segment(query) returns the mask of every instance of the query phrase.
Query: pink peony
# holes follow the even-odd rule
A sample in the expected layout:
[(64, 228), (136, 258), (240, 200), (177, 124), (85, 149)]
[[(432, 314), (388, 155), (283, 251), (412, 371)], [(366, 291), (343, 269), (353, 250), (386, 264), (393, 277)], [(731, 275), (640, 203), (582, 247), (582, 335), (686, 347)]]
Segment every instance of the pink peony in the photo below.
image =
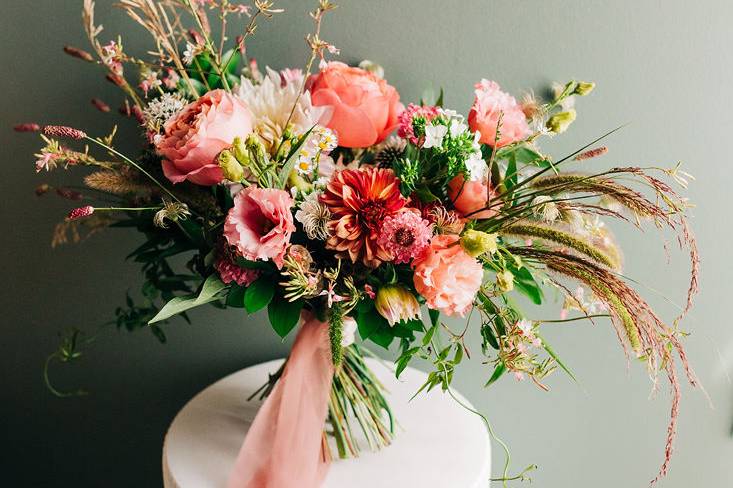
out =
[(434, 237), (428, 250), (419, 258), (413, 262), (414, 274), (414, 283), (416, 291), (425, 298), (429, 308), (437, 309), (448, 315), (458, 314), (462, 316), (469, 310), (483, 281), (483, 267), (477, 260), (469, 256), (462, 248), (459, 243), (459, 236), (445, 234)]
[(418, 210), (407, 209), (385, 218), (378, 239), (377, 244), (392, 254), (395, 263), (406, 263), (420, 255), (428, 246), (433, 233), (433, 227), (430, 222), (422, 218)]
[(320, 72), (309, 79), (308, 86), (314, 106), (331, 106), (334, 112), (327, 126), (336, 131), (340, 145), (344, 147), (360, 148), (371, 146), (384, 140), (397, 127), (399, 115), (404, 108), (400, 102), (398, 92), (384, 80), (369, 72), (362, 69), (348, 66), (340, 62), (329, 62)]
[(179, 183), (186, 180), (199, 185), (211, 186), (222, 182), (223, 175), (216, 158), (221, 151), (231, 145), (236, 136), (244, 137), (252, 132), (252, 115), (247, 106), (238, 98), (222, 90), (214, 90), (185, 107), (181, 113), (166, 123), (163, 136), (157, 144), (157, 151), (164, 159), (162, 164), (165, 176), (173, 183)]
[(295, 228), (291, 211), (294, 203), (288, 192), (277, 189), (265, 189), (250, 187), (238, 193), (234, 200), (234, 205), (227, 215), (224, 225), (224, 235), (229, 245), (234, 246), (239, 254), (246, 259), (254, 261), (272, 259), (279, 269), (283, 266), (284, 259), (291, 235)]
[[(523, 110), (514, 97), (502, 91), (496, 82), (483, 79), (475, 85), (475, 99), (469, 113), (468, 120), (470, 128), (473, 132), (480, 132), (480, 141), (490, 146), (501, 147), (522, 140), (530, 134), (530, 129)], [(500, 136), (496, 142), (497, 124), (502, 113)]]
[[(451, 180), (448, 185), (448, 195), (456, 211), (464, 217), (471, 219), (483, 219), (490, 218), (497, 214), (499, 204), (490, 209), (485, 209), (489, 204), (493, 206), (494, 202), (495, 194), (489, 182), (475, 181), (466, 181), (463, 175), (458, 175)], [(491, 196), (491, 203), (488, 202)]]

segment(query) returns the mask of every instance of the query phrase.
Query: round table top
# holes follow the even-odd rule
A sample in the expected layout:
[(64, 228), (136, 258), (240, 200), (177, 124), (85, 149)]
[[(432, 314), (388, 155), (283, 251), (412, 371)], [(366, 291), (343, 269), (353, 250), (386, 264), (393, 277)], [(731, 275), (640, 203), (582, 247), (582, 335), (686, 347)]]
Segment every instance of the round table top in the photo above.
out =
[[(322, 488), (393, 488), (409, 486), (424, 488), (475, 488), (487, 486), (490, 475), (490, 444), (488, 434), (480, 418), (461, 407), (448, 395), (437, 389), (410, 399), (426, 379), (427, 374), (408, 367), (397, 380), (390, 365), (373, 359), (367, 359), (369, 366), (388, 390), (388, 399), (398, 424), (394, 441), (389, 447), (377, 452), (364, 451), (355, 459), (334, 459)], [(219, 488), (224, 486), (250, 424), (262, 402), (245, 400), (267, 380), (267, 374), (277, 370), (283, 360), (274, 360), (243, 369), (216, 382), (195, 396), (178, 414), (172, 423), (165, 438), (163, 453), (164, 488)]]

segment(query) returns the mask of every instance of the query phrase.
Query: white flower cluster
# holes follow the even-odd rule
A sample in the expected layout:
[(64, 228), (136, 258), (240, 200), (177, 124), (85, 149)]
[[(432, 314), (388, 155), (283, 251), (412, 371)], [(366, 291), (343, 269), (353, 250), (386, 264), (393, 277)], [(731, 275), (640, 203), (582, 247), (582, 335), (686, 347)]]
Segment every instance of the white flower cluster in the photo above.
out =
[(172, 118), (179, 114), (187, 103), (178, 95), (169, 93), (165, 93), (149, 102), (143, 113), (146, 125), (149, 129), (157, 132), (162, 127)]
[[(453, 140), (457, 140), (466, 136), (469, 131), (469, 128), (463, 116), (454, 110), (439, 108), (440, 117), (434, 119), (427, 124), (425, 128), (425, 140), (422, 148), (438, 148), (442, 147), (446, 141), (446, 137)], [(482, 155), (479, 140), (481, 136), (480, 132), (476, 131), (473, 135), (472, 146), (473, 151), (468, 156), (464, 163), (468, 172), (468, 176), (471, 181), (480, 181), (485, 180), (488, 176), (488, 167)]]
[(298, 173), (302, 176), (311, 175), (318, 166), (322, 159), (337, 147), (338, 143), (335, 133), (330, 129), (320, 126), (316, 126), (312, 131), (309, 138), (301, 147), (298, 152), (298, 158), (295, 166)]

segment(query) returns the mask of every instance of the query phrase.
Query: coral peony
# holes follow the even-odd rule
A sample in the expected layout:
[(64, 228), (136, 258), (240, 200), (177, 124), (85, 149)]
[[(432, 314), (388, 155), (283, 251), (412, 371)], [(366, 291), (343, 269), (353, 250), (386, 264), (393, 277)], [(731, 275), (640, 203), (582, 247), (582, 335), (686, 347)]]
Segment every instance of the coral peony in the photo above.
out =
[(418, 259), (413, 262), (414, 274), (414, 283), (416, 291), (425, 298), (429, 308), (437, 309), (448, 315), (458, 314), (464, 316), (471, 306), (482, 283), (483, 275), (483, 267), (478, 261), (467, 254), (460, 245), (458, 236), (445, 234), (434, 237), (428, 250)]
[(291, 235), (295, 228), (291, 211), (294, 203), (288, 192), (277, 189), (265, 189), (250, 187), (238, 193), (224, 223), (224, 235), (229, 245), (234, 246), (239, 254), (246, 259), (254, 261), (272, 259), (279, 269), (283, 266), (284, 258)]
[(327, 247), (349, 256), (352, 262), (362, 261), (367, 266), (374, 267), (392, 259), (391, 253), (379, 245), (378, 241), (385, 218), (396, 213), (406, 205), (407, 201), (400, 193), (400, 181), (390, 169), (365, 168), (357, 170), (351, 169), (338, 171), (329, 183), (321, 199), (331, 212), (331, 219), (328, 225), (329, 237)]
[(383, 141), (398, 125), (398, 116), (404, 108), (399, 101), (399, 94), (395, 89), (373, 73), (338, 62), (329, 62), (320, 72), (309, 79), (308, 86), (314, 106), (330, 106), (333, 110), (331, 118), (327, 126), (336, 131), (341, 146), (356, 148), (367, 147)]
[[(523, 139), (531, 133), (523, 110), (514, 97), (502, 91), (496, 82), (483, 79), (475, 85), (475, 99), (468, 116), (469, 126), (473, 132), (481, 132), (480, 142), (493, 147), (501, 147)], [(497, 142), (497, 126), (501, 116), (500, 136)]]
[(498, 204), (490, 209), (486, 209), (487, 205), (494, 205), (495, 194), (489, 182), (475, 181), (466, 181), (462, 175), (458, 175), (451, 180), (448, 185), (448, 195), (454, 207), (463, 217), (473, 219), (485, 219), (496, 215), (498, 208)]
[(210, 186), (220, 183), (224, 177), (216, 159), (219, 152), (231, 145), (236, 136), (245, 136), (252, 131), (252, 115), (246, 104), (238, 98), (222, 90), (214, 90), (185, 107), (177, 116), (166, 123), (163, 135), (156, 145), (157, 151), (163, 158), (163, 170), (166, 177), (173, 183), (179, 183), (186, 180), (196, 184)]

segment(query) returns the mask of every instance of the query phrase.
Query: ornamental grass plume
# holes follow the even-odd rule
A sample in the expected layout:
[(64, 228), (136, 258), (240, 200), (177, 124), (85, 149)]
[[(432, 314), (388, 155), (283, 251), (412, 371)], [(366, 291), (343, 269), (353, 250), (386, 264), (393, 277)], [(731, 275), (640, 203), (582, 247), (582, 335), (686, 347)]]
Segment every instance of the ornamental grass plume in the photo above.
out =
[(76, 140), (80, 140), (86, 138), (87, 134), (83, 131), (67, 126), (62, 126), (48, 125), (43, 128), (44, 134), (51, 137), (56, 137), (67, 138)]

